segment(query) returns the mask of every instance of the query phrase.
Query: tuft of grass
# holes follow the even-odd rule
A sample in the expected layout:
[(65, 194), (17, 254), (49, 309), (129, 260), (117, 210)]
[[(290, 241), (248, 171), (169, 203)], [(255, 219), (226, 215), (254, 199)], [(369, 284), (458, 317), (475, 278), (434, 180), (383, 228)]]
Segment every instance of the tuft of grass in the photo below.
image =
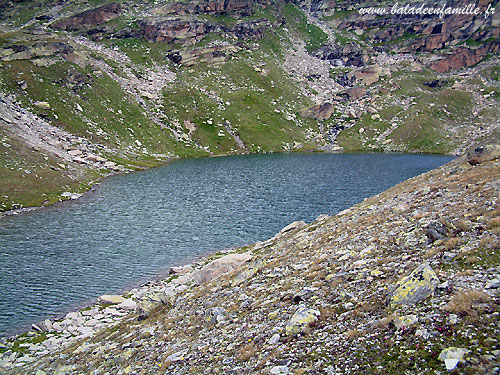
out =
[(354, 328), (347, 331), (345, 335), (348, 340), (353, 340), (361, 335), (361, 332), (357, 329)]
[(486, 292), (475, 290), (468, 290), (466, 291), (461, 291), (455, 294), (450, 301), (450, 302), (443, 307), (443, 310), (447, 311), (451, 313), (455, 313), (463, 315), (476, 316), (480, 312), (484, 311), (484, 307), (479, 304), (489, 302), (491, 298)]
[(241, 347), (238, 352), (237, 356), (238, 360), (243, 361), (247, 361), (251, 358), (255, 356), (257, 353), (257, 349), (253, 343), (249, 343)]
[(451, 250), (455, 248), (458, 244), (460, 240), (456, 237), (452, 237), (447, 240), (444, 245), (447, 250)]
[(485, 248), (499, 248), (500, 244), (496, 236), (488, 236), (481, 238), (480, 243), (481, 246)]
[(494, 217), (489, 220), (487, 224), (487, 229), (491, 229), (500, 227), (500, 217)]

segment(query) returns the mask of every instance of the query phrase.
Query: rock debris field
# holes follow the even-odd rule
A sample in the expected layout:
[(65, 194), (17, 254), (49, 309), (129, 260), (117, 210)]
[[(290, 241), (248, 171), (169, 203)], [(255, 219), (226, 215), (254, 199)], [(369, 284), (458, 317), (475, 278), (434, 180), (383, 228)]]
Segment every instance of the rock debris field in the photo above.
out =
[(96, 305), (68, 314), (61, 322), (45, 321), (26, 334), (2, 341), (0, 367), (4, 374), (425, 374), (497, 374), (500, 370), (499, 318), (500, 178), (500, 146), (488, 146), (467, 157), (458, 158), (443, 167), (411, 179), (334, 216), (322, 215), (312, 223), (294, 222), (267, 241), (215, 254), (194, 264), (172, 268), (170, 279), (150, 283), (120, 296), (102, 296)]

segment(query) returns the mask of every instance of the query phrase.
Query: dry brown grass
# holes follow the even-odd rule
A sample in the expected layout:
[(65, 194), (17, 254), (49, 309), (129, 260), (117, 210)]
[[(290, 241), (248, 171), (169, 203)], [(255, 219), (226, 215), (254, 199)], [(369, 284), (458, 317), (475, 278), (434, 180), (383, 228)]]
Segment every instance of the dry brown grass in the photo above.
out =
[(323, 279), (327, 276), (325, 271), (323, 270), (316, 270), (318, 271), (314, 271), (308, 274), (306, 277), (308, 280), (319, 279)]
[(483, 237), (480, 241), (480, 245), (485, 248), (494, 248), (499, 247), (499, 242), (496, 237), (492, 236), (485, 236), (487, 237)]
[(461, 231), (465, 231), (469, 230), (469, 225), (465, 220), (461, 219), (455, 223), (455, 227), (459, 230)]
[(500, 208), (497, 208), (492, 211), (491, 211), (490, 215), (491, 213), (491, 217), (500, 217)]
[(355, 329), (350, 329), (350, 330), (346, 332), (346, 337), (348, 340), (352, 340), (360, 336), (361, 334), (359, 330)]
[(327, 319), (337, 314), (337, 312), (336, 308), (332, 307), (319, 307), (321, 319)]
[(477, 256), (473, 255), (469, 256), (468, 255), (465, 259), (466, 262), (470, 264), (474, 264), (478, 262), (481, 259)]
[(383, 318), (376, 321), (373, 328), (385, 330), (389, 329), (390, 325), (394, 320), (395, 316), (395, 314), (392, 314), (388, 316)]
[(441, 253), (443, 249), (440, 248), (436, 246), (432, 247), (425, 252), (423, 256), (424, 259), (428, 259), (436, 255), (436, 254)]
[(453, 237), (449, 239), (445, 242), (445, 245), (444, 245), (447, 250), (451, 250), (455, 248), (458, 244), (460, 240), (457, 237)]
[(458, 277), (470, 276), (474, 275), (474, 270), (469, 269), (467, 270), (466, 270), (458, 272), (457, 273), (455, 276)]
[(500, 217), (494, 217), (489, 220), (487, 224), (487, 229), (491, 229), (500, 227)]
[(257, 350), (254, 344), (252, 342), (241, 347), (238, 352), (237, 356), (238, 360), (242, 361), (246, 361), (255, 356), (257, 352)]
[(464, 315), (475, 316), (484, 309), (481, 303), (486, 303), (492, 298), (486, 293), (481, 291), (475, 290), (468, 290), (459, 292), (453, 296), (449, 303), (444, 306), (443, 310), (453, 313), (462, 314)]

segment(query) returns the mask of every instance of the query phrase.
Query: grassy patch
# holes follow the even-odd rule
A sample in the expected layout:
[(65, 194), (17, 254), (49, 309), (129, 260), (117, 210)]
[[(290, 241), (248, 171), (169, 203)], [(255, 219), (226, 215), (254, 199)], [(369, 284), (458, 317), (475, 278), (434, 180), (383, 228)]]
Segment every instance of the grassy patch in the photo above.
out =
[(306, 43), (306, 50), (310, 52), (319, 48), (326, 44), (328, 41), (328, 37), (322, 29), (308, 22), (307, 18), (301, 10), (291, 4), (287, 4), (284, 8), (284, 15), (288, 24), (292, 29), (296, 30)]

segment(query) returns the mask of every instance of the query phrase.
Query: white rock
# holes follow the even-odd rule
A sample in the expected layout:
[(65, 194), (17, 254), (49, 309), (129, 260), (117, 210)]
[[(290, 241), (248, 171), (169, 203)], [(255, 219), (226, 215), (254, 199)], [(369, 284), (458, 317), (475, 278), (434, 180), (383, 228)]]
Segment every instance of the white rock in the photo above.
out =
[(243, 264), (253, 258), (253, 256), (249, 254), (229, 254), (213, 261), (206, 265), (198, 271), (193, 275), (194, 280), (199, 284), (213, 280), (226, 273), (235, 271), (241, 268)]
[(489, 281), (486, 286), (487, 289), (496, 289), (500, 288), (500, 280), (497, 278), (496, 278)]
[(458, 323), (458, 316), (455, 314), (451, 314), (447, 317), (446, 321), (448, 325), (453, 325)]
[(89, 316), (93, 317), (98, 314), (98, 310), (96, 309), (92, 309), (90, 310), (82, 311), (82, 315), (85, 316)]
[(284, 228), (278, 233), (282, 235), (283, 234), (290, 231), (304, 227), (307, 224), (303, 221), (296, 221), (292, 223), (284, 227)]
[(65, 318), (68, 319), (75, 319), (79, 316), (78, 312), (70, 312), (66, 314)]
[(275, 333), (268, 341), (268, 342), (270, 345), (274, 345), (279, 342), (280, 338), (280, 335), (277, 333)]
[(450, 371), (452, 370), (458, 365), (459, 361), (458, 359), (454, 358), (452, 359), (445, 359), (445, 363), (446, 369)]
[(187, 350), (186, 349), (172, 354), (167, 357), (167, 361), (175, 362), (184, 360), (184, 356), (187, 354)]
[(102, 304), (119, 304), (125, 301), (125, 298), (121, 296), (117, 295), (103, 295), (99, 297), (98, 302)]
[(126, 300), (116, 306), (118, 309), (129, 310), (135, 310), (137, 303), (134, 301), (130, 299), (126, 299)]
[(95, 319), (91, 319), (87, 321), (83, 324), (88, 327), (92, 327), (96, 326), (99, 322), (99, 320)]
[(275, 366), (270, 370), (270, 374), (277, 375), (283, 374), (287, 374), (289, 373), (289, 369), (288, 366)]
[(453, 370), (457, 366), (459, 362), (464, 362), (464, 356), (468, 354), (470, 350), (462, 348), (453, 347), (449, 347), (442, 350), (438, 358), (445, 362), (445, 367), (446, 365), (447, 370)]
[(77, 330), (80, 334), (84, 337), (92, 336), (94, 333), (94, 329), (90, 327), (78, 327)]
[(83, 156), (83, 152), (82, 151), (77, 149), (72, 149), (74, 150), (70, 150), (69, 149), (68, 154), (74, 157), (78, 157)]

